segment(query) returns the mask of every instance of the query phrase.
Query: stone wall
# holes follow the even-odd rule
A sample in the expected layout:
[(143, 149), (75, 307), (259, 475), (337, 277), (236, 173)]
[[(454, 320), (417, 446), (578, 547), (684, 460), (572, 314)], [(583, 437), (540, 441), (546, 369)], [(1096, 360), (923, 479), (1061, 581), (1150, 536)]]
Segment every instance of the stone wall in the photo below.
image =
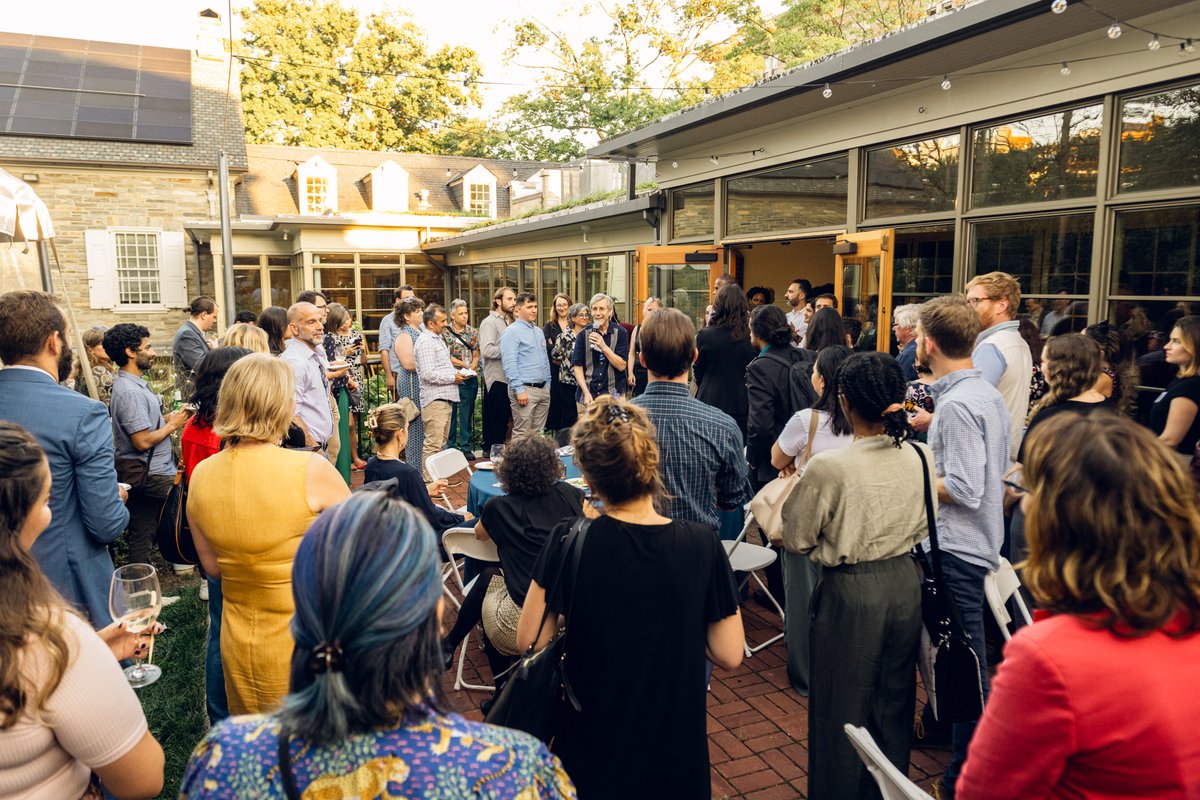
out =
[[(145, 171), (35, 165), (0, 159), (0, 167), (14, 175), (37, 174), (37, 181), (30, 184), (48, 206), (56, 235), (55, 242), (66, 288), (81, 327), (129, 322), (144, 325), (150, 330), (152, 341), (160, 352), (168, 352), (172, 337), (188, 313), (179, 309), (145, 313), (92, 309), (90, 305), (84, 231), (115, 227), (143, 227), (182, 232), (184, 220), (210, 219), (209, 183), (206, 171)], [(212, 288), (211, 274), (201, 283), (198, 269), (201, 263), (194, 243), (184, 235), (186, 272), (189, 298), (201, 294), (200, 287)], [(61, 297), (63, 285), (57, 270), (52, 271), (55, 290)], [(211, 272), (211, 256), (207, 267)]]

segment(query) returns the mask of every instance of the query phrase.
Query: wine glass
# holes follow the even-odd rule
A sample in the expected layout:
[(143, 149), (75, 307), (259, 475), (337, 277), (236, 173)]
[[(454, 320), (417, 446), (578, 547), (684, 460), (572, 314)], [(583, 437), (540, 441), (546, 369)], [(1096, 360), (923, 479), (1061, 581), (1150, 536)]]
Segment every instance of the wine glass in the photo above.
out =
[(501, 444), (493, 444), (490, 449), (490, 460), (497, 466), (503, 461), (505, 449), (505, 445)]
[[(125, 631), (136, 634), (152, 631), (162, 607), (162, 597), (156, 570), (151, 564), (128, 564), (115, 570), (110, 586), (109, 599), (110, 614), (115, 621), (125, 623)], [(140, 657), (134, 656), (132, 665), (124, 669), (124, 673), (132, 688), (140, 688), (152, 684), (162, 676), (161, 668), (154, 665), (143, 665)]]

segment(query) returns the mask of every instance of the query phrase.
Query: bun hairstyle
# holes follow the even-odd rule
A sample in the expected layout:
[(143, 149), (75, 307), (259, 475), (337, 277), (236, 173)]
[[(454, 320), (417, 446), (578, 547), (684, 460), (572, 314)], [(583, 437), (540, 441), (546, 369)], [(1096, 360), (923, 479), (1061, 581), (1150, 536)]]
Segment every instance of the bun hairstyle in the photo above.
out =
[(366, 426), (370, 431), (377, 445), (386, 445), (399, 431), (407, 430), (409, 424), (419, 417), (420, 413), (413, 401), (407, 398), (402, 398), (398, 401), (380, 406), (370, 412), (366, 420)]
[(838, 385), (848, 407), (865, 422), (883, 422), (885, 433), (892, 437), (894, 445), (899, 449), (905, 440), (915, 437), (915, 432), (909, 423), (903, 404), (907, 386), (901, 368), (893, 356), (877, 352), (853, 354), (845, 360), (838, 372)]
[(572, 431), (571, 442), (575, 449), (574, 457), (593, 493), (606, 503), (617, 504), (648, 495), (658, 498), (664, 495), (665, 491), (659, 471), (659, 453), (654, 426), (646, 412), (637, 406), (609, 396), (601, 396), (589, 405), (580, 416)]
[[(65, 625), (65, 604), (20, 541), (20, 533), (42, 490), (46, 476), (42, 468), (45, 458), (42, 448), (28, 432), (14, 423), (0, 421), (0, 583), (5, 589), (0, 595), (0, 730), (10, 729), (27, 713), (35, 714), (45, 709), (45, 703), (59, 685), (68, 665), (70, 650)], [(27, 667), (31, 658), (44, 659), (47, 669), (37, 685), (31, 683)]]
[(789, 345), (795, 336), (795, 331), (788, 321), (784, 312), (776, 306), (770, 305), (762, 305), (753, 309), (750, 315), (750, 329), (756, 339), (774, 347), (781, 347)]

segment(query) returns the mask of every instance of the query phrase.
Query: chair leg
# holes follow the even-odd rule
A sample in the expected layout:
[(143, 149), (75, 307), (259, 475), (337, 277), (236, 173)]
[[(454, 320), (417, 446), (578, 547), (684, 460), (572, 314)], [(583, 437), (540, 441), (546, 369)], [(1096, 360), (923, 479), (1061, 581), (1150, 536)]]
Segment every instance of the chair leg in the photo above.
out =
[[(782, 629), (781, 632), (761, 643), (754, 646), (750, 646), (747, 639), (744, 645), (747, 657), (766, 648), (778, 641), (784, 638), (785, 634)], [(756, 573), (752, 572), (748, 574), (762, 590), (781, 617), (781, 621), (785, 621), (785, 615), (784, 611)]]
[(463, 673), (465, 662), (466, 653), (469, 645), (470, 635), (469, 632), (460, 645), (461, 650), (459, 656), (454, 690), (469, 690), (495, 692), (495, 686), (483, 684), (470, 684), (463, 680)]

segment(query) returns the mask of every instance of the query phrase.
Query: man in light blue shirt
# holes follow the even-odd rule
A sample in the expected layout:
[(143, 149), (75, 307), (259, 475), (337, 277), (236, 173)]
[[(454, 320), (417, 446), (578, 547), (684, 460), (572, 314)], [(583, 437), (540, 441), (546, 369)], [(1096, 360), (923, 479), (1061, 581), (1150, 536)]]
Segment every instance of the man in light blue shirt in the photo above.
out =
[(288, 309), (289, 328), (293, 334), (280, 358), (293, 369), (295, 380), (296, 416), (305, 429), (312, 447), (324, 452), (333, 433), (333, 419), (329, 399), (329, 387), (321, 352), (324, 336), (320, 310), (312, 303), (300, 302)]
[(512, 409), (513, 421), (512, 435), (514, 439), (520, 436), (536, 435), (542, 433), (548, 416), (549, 406), (551, 370), (543, 331), (537, 326), (538, 304), (534, 293), (520, 293), (515, 296), (515, 321), (504, 332), (500, 340), (501, 361), (508, 380), (508, 390)]
[[(917, 330), (917, 360), (929, 367), (936, 381), (930, 387), (937, 409), (929, 428), (929, 443), (935, 458), (938, 503), (937, 540), (944, 583), (979, 661), (982, 685), (986, 693), (988, 684), (983, 613), (985, 579), (989, 570), (997, 568), (1004, 533), (1003, 478), (1009, 463), (1009, 412), (1002, 396), (972, 364), (971, 356), (980, 327), (979, 317), (962, 296), (944, 296), (921, 305)], [(953, 797), (953, 787), (963, 765), (976, 723), (972, 721), (952, 725), (952, 759), (942, 779), (942, 797)], [(929, 539), (922, 546), (929, 552)]]

